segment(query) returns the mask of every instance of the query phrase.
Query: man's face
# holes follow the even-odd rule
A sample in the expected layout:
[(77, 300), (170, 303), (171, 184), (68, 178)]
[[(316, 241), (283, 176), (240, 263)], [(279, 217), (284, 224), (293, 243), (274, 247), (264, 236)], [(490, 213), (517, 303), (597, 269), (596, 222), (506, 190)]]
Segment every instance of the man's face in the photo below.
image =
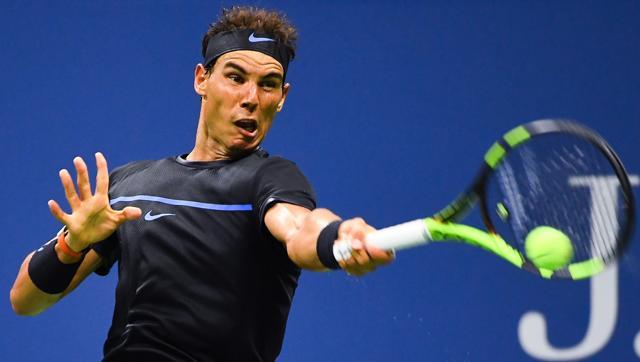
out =
[(245, 154), (256, 148), (262, 141), (271, 127), (274, 117), (282, 108), (289, 88), (289, 84), (283, 85), (283, 69), (280, 63), (270, 56), (256, 51), (242, 50), (227, 53), (218, 58), (208, 76), (200, 64), (196, 69), (196, 79), (195, 84), (196, 92), (203, 97), (202, 117), (204, 117), (207, 149), (223, 157), (233, 157)]

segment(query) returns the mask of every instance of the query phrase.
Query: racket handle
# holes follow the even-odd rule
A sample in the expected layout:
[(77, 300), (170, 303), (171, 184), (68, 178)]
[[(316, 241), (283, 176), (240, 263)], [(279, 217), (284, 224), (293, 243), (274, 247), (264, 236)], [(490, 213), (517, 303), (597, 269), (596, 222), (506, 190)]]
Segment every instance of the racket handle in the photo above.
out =
[(431, 236), (423, 219), (416, 220), (384, 228), (376, 231), (367, 235), (366, 243), (373, 246), (387, 251), (404, 249), (426, 244), (432, 240)]
[[(432, 238), (423, 219), (419, 219), (412, 221), (403, 223), (378, 230), (367, 235), (366, 243), (380, 249), (388, 251), (392, 251), (404, 249), (426, 244), (432, 240)], [(337, 241), (333, 246), (333, 255), (337, 261), (346, 260), (351, 257), (352, 248), (350, 241)]]

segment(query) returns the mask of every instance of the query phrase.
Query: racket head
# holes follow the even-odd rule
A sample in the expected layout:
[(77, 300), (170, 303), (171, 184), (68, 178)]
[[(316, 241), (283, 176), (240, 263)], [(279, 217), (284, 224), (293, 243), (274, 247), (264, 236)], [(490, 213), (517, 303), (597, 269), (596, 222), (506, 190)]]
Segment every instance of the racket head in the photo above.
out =
[[(548, 278), (579, 279), (592, 277), (618, 258), (625, 250), (633, 232), (635, 216), (635, 204), (631, 185), (627, 173), (619, 158), (609, 144), (595, 132), (571, 120), (546, 119), (531, 122), (512, 129), (493, 145), (485, 155), (485, 162), (471, 189), (458, 198), (455, 212), (443, 210), (434, 217), (446, 221), (455, 219), (472, 204), (470, 200), (477, 200), (486, 229), (521, 254), (523, 269)], [(526, 255), (524, 246), (527, 235), (538, 226), (549, 226), (561, 231), (569, 237), (573, 248), (573, 257), (568, 265), (552, 270), (536, 266)]]

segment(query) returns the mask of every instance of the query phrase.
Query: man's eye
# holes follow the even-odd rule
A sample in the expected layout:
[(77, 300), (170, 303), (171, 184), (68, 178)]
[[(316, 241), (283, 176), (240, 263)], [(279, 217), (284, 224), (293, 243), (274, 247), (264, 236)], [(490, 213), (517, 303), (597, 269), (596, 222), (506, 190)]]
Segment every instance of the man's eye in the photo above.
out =
[(240, 76), (236, 74), (232, 74), (228, 76), (228, 78), (237, 83), (241, 83), (243, 82), (243, 78)]
[(272, 89), (277, 87), (277, 83), (274, 81), (263, 81), (262, 83), (262, 87), (268, 89)]

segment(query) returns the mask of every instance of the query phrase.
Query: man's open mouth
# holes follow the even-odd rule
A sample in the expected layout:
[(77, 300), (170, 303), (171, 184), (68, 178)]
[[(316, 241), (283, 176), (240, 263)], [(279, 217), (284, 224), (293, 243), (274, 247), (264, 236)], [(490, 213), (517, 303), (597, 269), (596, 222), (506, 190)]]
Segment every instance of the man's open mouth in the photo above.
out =
[(247, 119), (242, 119), (234, 122), (233, 121), (234, 125), (242, 129), (247, 131), (248, 133), (252, 133), (256, 131), (257, 127), (257, 123), (255, 120)]

